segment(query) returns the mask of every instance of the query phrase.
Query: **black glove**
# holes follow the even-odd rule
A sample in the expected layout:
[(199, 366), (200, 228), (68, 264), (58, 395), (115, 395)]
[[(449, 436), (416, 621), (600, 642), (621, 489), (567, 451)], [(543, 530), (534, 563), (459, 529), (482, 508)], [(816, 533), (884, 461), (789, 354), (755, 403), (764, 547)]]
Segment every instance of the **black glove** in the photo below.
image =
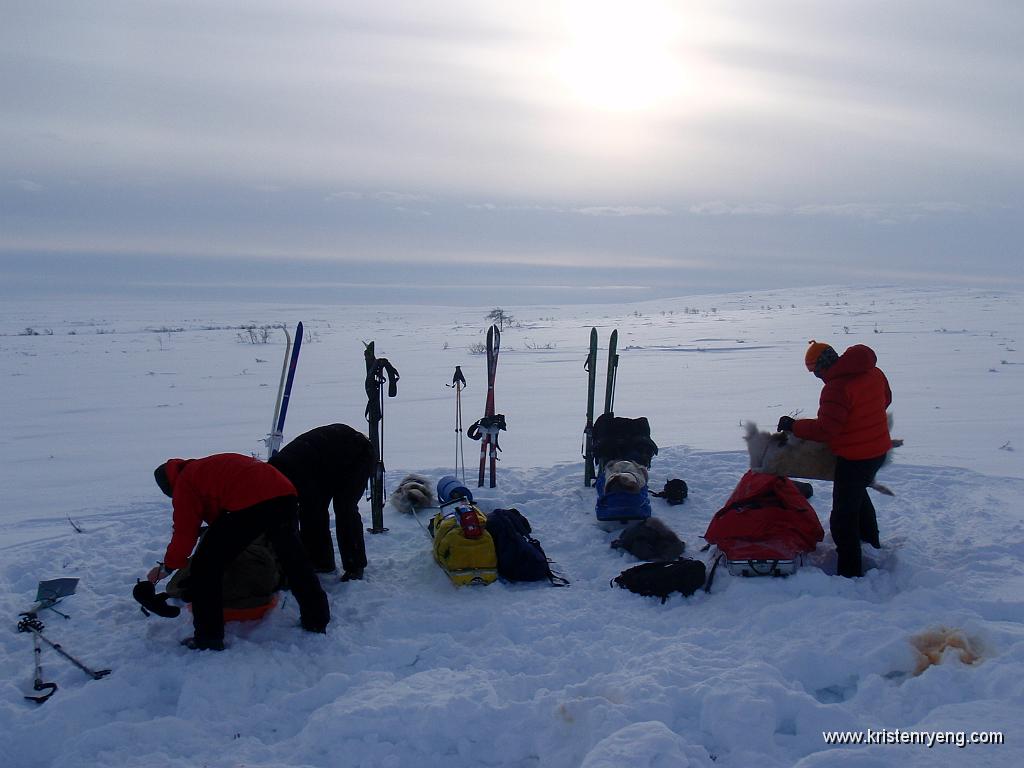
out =
[(779, 419), (777, 427), (777, 431), (782, 432), (791, 432), (796, 420), (789, 416), (784, 416)]
[(180, 614), (180, 607), (168, 605), (169, 595), (165, 592), (159, 594), (155, 593), (155, 585), (148, 581), (138, 581), (133, 590), (133, 596), (140, 605), (144, 614), (154, 613), (165, 618), (174, 618)]

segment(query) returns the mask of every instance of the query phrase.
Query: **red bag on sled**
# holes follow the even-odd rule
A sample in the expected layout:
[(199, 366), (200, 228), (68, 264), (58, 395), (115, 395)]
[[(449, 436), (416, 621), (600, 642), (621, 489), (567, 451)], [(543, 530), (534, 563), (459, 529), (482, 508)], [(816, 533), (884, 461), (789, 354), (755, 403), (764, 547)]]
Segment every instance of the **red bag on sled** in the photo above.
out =
[(815, 511), (808, 501), (789, 478), (751, 471), (746, 472), (724, 506), (714, 516), (704, 536), (709, 543), (716, 545), (727, 561), (728, 570), (734, 575), (753, 576), (763, 575), (782, 576), (795, 572), (802, 563), (804, 554), (814, 550), (818, 541), (823, 541), (824, 533)]

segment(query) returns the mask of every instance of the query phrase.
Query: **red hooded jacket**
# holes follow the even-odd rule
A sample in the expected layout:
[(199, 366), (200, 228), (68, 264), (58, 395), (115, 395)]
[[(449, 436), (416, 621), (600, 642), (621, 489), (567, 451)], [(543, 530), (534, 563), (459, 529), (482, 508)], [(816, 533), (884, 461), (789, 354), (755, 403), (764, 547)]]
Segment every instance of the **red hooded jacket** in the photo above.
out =
[(294, 486), (275, 468), (255, 458), (239, 454), (225, 453), (198, 459), (170, 459), (166, 464), (167, 479), (172, 489), (173, 523), (173, 535), (164, 557), (165, 568), (178, 569), (184, 567), (196, 544), (202, 524), (214, 522), (221, 514), (241, 510), (274, 498), (297, 495)]
[(875, 366), (877, 358), (873, 350), (864, 345), (856, 345), (847, 349), (834, 364), (822, 372), (821, 378), (825, 382), (820, 397), (817, 419), (798, 419), (793, 426), (793, 434), (799, 438), (826, 443), (835, 455), (850, 460), (859, 460), (880, 457), (892, 448), (886, 411), (892, 400), (890, 386), (883, 372)]

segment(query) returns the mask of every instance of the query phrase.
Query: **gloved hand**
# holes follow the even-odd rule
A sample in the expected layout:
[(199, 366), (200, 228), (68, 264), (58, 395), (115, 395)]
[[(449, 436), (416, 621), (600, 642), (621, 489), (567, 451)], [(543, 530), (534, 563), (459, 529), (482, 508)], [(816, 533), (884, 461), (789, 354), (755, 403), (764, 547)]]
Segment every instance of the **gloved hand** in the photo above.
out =
[(363, 569), (356, 569), (349, 571), (344, 571), (339, 581), (346, 582), (356, 580), (362, 580), (363, 576)]
[(789, 416), (784, 416), (779, 419), (777, 427), (777, 431), (782, 432), (791, 432), (796, 420)]
[(163, 563), (159, 563), (151, 569), (147, 574), (146, 578), (150, 583), (155, 584), (170, 575), (173, 571), (166, 569)]

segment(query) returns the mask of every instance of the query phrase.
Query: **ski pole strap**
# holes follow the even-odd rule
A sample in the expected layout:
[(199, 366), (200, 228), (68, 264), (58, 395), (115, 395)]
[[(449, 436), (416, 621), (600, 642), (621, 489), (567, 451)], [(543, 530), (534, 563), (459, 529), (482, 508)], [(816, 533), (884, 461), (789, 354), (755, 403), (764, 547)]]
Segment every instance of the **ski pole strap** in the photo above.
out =
[(397, 383), (400, 377), (399, 373), (391, 363), (385, 358), (377, 358), (367, 373), (366, 388), (368, 392), (379, 387), (386, 381), (388, 382), (388, 397), (395, 397), (397, 394)]
[(453, 375), (452, 384), (451, 386), (456, 387), (460, 384), (463, 388), (467, 386), (467, 383), (463, 373), (461, 370), (461, 366), (456, 366), (455, 371)]
[(376, 358), (372, 365), (368, 368), (365, 386), (368, 394), (376, 390), (386, 381), (388, 382), (388, 397), (395, 397), (397, 394), (397, 383), (400, 377), (399, 373), (395, 367), (385, 358)]
[(397, 383), (400, 377), (399, 373), (391, 363), (385, 358), (380, 358), (377, 362), (378, 367), (382, 369), (380, 374), (382, 378), (386, 375), (388, 382), (388, 397), (395, 397), (397, 394)]

